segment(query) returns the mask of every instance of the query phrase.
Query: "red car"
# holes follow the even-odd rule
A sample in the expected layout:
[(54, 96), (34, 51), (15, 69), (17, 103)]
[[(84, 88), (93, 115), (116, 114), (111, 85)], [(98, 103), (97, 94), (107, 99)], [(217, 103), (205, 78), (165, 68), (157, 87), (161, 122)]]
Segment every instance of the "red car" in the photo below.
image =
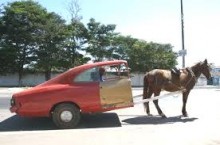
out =
[(60, 128), (73, 128), (79, 123), (82, 113), (92, 113), (109, 111), (110, 110), (128, 107), (133, 107), (133, 102), (131, 85), (128, 66), (126, 61), (122, 60), (117, 60), (113, 61), (107, 61), (81, 65), (73, 68), (59, 75), (52, 79), (32, 88), (13, 94), (11, 101), (11, 106), (10, 111), (16, 113), (21, 116), (32, 117), (51, 117), (56, 126)]

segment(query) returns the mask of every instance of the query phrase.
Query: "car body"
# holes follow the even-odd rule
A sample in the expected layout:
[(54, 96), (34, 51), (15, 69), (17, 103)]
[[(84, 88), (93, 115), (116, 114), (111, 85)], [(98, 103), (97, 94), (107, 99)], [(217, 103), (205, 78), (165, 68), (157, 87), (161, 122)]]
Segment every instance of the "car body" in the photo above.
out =
[[(30, 117), (52, 117), (55, 124), (60, 128), (73, 128), (79, 123), (81, 114), (84, 113), (90, 113), (103, 112), (121, 108), (129, 107), (133, 107), (133, 101), (132, 97), (131, 84), (128, 65), (126, 61), (122, 60), (115, 60), (113, 61), (106, 61), (87, 64), (75, 67), (57, 76), (52, 79), (41, 84), (26, 90), (13, 94), (11, 101), (11, 106), (10, 111), (15, 113), (21, 116)], [(100, 68), (104, 68), (105, 72), (103, 78), (104, 76), (104, 81), (100, 81)]]

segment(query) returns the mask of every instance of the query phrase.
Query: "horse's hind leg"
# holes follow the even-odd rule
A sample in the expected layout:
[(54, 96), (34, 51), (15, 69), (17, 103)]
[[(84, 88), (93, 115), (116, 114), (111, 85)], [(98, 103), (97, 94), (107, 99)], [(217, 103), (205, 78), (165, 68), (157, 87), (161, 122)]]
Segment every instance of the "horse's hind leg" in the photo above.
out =
[[(157, 100), (155, 100), (153, 101), (156, 108), (158, 112), (158, 113), (162, 118), (166, 118), (166, 115), (164, 114), (159, 106), (159, 101)], [(158, 91), (154, 92), (154, 95), (155, 97), (160, 95), (161, 90), (156, 90)]]
[[(144, 104), (145, 110), (148, 116), (152, 116), (152, 114), (150, 114), (150, 111), (149, 102), (145, 102)], [(150, 89), (146, 94), (147, 95), (143, 97), (143, 99), (147, 99), (151, 97), (153, 93)]]

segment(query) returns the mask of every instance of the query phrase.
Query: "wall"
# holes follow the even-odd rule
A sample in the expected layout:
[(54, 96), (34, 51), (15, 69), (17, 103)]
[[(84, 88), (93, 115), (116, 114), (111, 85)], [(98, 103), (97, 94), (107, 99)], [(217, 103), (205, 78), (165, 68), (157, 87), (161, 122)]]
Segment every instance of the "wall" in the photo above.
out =
[[(22, 79), (22, 86), (34, 86), (39, 84), (45, 81), (45, 77), (43, 73), (37, 73), (35, 74), (25, 74)], [(2, 76), (0, 76), (0, 86), (3, 87), (14, 86), (18, 86), (19, 84), (19, 80), (17, 72), (16, 74), (9, 74)], [(56, 76), (58, 74), (52, 74), (52, 77)]]
[[(39, 84), (43, 82), (44, 82), (45, 78), (43, 73), (38, 73), (36, 74), (26, 74), (23, 76), (22, 83), (23, 86), (34, 86)], [(0, 87), (17, 86), (18, 86), (19, 82), (18, 81), (18, 74), (7, 74), (9, 75), (1, 76), (0, 77)], [(144, 74), (142, 73), (133, 73), (135, 74), (131, 74), (131, 82), (133, 87), (138, 87), (143, 86), (143, 80)], [(207, 84), (207, 81), (205, 77), (203, 76), (201, 76), (198, 80), (196, 85), (201, 86), (203, 86)], [(53, 77), (59, 74), (52, 74), (52, 78)]]

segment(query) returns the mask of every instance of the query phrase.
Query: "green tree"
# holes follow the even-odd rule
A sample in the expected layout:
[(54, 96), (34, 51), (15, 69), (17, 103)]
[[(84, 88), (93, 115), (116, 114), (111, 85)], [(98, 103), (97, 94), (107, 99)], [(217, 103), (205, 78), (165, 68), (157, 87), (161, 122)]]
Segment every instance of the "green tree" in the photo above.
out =
[(10, 3), (3, 7), (0, 6), (0, 62), (6, 62), (7, 65), (0, 63), (0, 67), (4, 69), (5, 72), (18, 72), (21, 85), (21, 79), (25, 68), (30, 68), (32, 67), (38, 71), (44, 71), (46, 80), (50, 79), (51, 71), (56, 70), (61, 70), (63, 71), (71, 67), (87, 62), (90, 59), (81, 53), (82, 49), (96, 61), (101, 61), (105, 59), (126, 59), (133, 71), (144, 72), (156, 68), (162, 68), (167, 69), (175, 66), (177, 62), (176, 61), (177, 55), (172, 50), (172, 46), (169, 44), (163, 44), (148, 42), (127, 36), (118, 35), (115, 31), (114, 33), (116, 25), (109, 24), (108, 26), (97, 22), (92, 17), (86, 27), (81, 21), (81, 17), (79, 14), (80, 9), (78, 4), (78, 0), (73, 0), (70, 6), (71, 19), (71, 23), (67, 25), (61, 17), (55, 13), (48, 13), (47, 10), (37, 3), (29, 0), (30, 1), (22, 1)]
[(177, 63), (176, 59), (177, 57), (176, 52), (175, 54), (172, 50), (172, 46), (169, 44), (164, 44), (152, 43), (154, 42), (147, 43), (146, 41), (140, 40), (134, 44), (128, 52), (128, 58), (129, 56), (128, 62), (130, 66), (134, 72), (145, 72), (154, 69), (158, 68), (163, 69), (168, 69), (174, 67)]
[(129, 56), (128, 55), (130, 50), (138, 39), (134, 38), (130, 37), (132, 36), (127, 36), (120, 35), (116, 36), (113, 40), (112, 47), (113, 45), (114, 49), (114, 50), (112, 54), (112, 58), (115, 59), (119, 59), (128, 60), (129, 58)]
[(149, 43), (150, 47), (154, 48), (153, 49), (152, 57), (152, 61), (151, 61), (153, 65), (152, 64), (152, 69), (155, 68), (168, 69), (173, 67), (177, 64), (176, 57), (177, 59), (177, 54), (172, 51), (172, 46), (169, 44), (164, 44), (152, 43), (153, 42)]
[(33, 51), (36, 47), (36, 43), (35, 39), (37, 36), (38, 27), (37, 29), (38, 23), (42, 22), (41, 21), (42, 16), (47, 13), (45, 9), (41, 7), (38, 3), (31, 1), (19, 1), (17, 2), (9, 3), (5, 6), (1, 16), (1, 23), (0, 28), (2, 47), (4, 47), (4, 49), (10, 49), (10, 55), (6, 55), (9, 57), (3, 59), (11, 59), (10, 56), (16, 57), (14, 59), (13, 66), (10, 67), (19, 73), (19, 85), (21, 85), (21, 80), (24, 70), (25, 66), (29, 64), (33, 59)]
[(137, 40), (129, 50), (128, 53), (128, 62), (132, 72), (144, 72), (147, 68), (148, 70), (149, 64), (150, 59), (151, 61), (151, 49), (148, 47), (146, 42), (144, 41), (138, 40), (138, 42)]
[(63, 62), (61, 63), (65, 70), (65, 68), (68, 68), (73, 67), (78, 65), (83, 64), (90, 60), (90, 58), (89, 57), (85, 57), (82, 53), (82, 49), (85, 43), (86, 43), (87, 31), (86, 27), (85, 26), (81, 21), (82, 17), (80, 14), (80, 6), (78, 0), (73, 0), (68, 3), (68, 10), (71, 16), (71, 22), (68, 26), (69, 38), (68, 36), (64, 43), (65, 52), (67, 52), (63, 54), (65, 55)]
[(114, 32), (116, 25), (108, 24), (110, 25), (99, 24), (101, 23), (94, 21), (96, 20), (92, 18), (88, 24), (87, 23), (88, 29), (87, 27), (88, 31), (87, 41), (88, 47), (85, 49), (87, 53), (91, 54), (95, 61), (101, 61), (105, 59), (111, 59), (112, 57), (112, 53), (114, 52), (114, 48), (112, 45), (114, 38), (114, 37), (118, 34)]
[(84, 46), (86, 42), (87, 30), (82, 22), (73, 20), (68, 26), (69, 35), (65, 41), (64, 43), (65, 53), (65, 58), (64, 62), (66, 63), (62, 63), (65, 68), (68, 68), (83, 64), (90, 60), (90, 58), (83, 55), (83, 50), (82, 52), (83, 46)]
[(63, 59), (63, 55), (61, 54), (65, 53), (65, 49), (63, 49), (62, 45), (63, 41), (67, 38), (68, 34), (68, 30), (65, 24), (65, 21), (58, 15), (52, 12), (53, 13), (48, 13), (46, 16), (41, 18), (42, 23), (40, 23), (38, 33), (38, 45), (36, 49), (35, 47), (35, 54), (37, 58), (35, 66), (37, 69), (43, 71), (45, 74), (45, 79), (48, 80), (51, 78), (51, 74), (52, 70), (56, 70), (59, 69), (59, 64)]
[(15, 49), (12, 47), (7, 48), (7, 46), (3, 46), (5, 45), (3, 43), (5, 42), (1, 42), (0, 47), (0, 69), (1, 67), (0, 72), (0, 74), (3, 74), (4, 75), (8, 73), (13, 73), (17, 71), (14, 67), (15, 61), (17, 57), (16, 54), (16, 49)]

